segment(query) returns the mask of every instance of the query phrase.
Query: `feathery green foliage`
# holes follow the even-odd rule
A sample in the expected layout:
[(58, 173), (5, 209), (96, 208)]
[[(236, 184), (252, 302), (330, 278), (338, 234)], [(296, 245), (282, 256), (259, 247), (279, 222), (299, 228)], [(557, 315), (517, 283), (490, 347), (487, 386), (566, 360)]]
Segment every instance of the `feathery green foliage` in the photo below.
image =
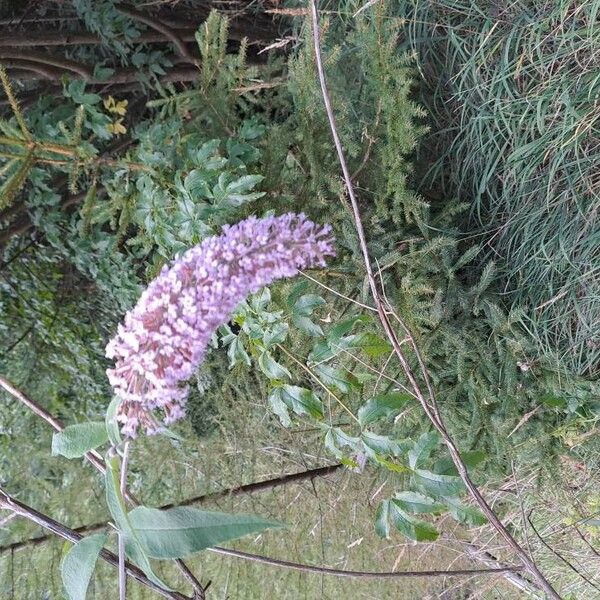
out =
[(438, 146), (438, 158), (427, 179), (448, 192), (473, 201), (472, 216), (477, 219), (490, 249), (485, 253), (497, 262), (497, 279), (514, 307), (522, 310), (520, 321), (545, 357), (583, 376), (596, 376), (600, 363), (600, 264), (597, 257), (600, 239), (597, 175), (600, 158), (597, 55), (600, 48), (600, 31), (597, 25), (599, 2), (520, 0), (501, 10), (479, 0), (440, 1), (405, 5), (406, 31), (418, 59), (424, 85), (423, 97), (436, 128), (431, 142)]

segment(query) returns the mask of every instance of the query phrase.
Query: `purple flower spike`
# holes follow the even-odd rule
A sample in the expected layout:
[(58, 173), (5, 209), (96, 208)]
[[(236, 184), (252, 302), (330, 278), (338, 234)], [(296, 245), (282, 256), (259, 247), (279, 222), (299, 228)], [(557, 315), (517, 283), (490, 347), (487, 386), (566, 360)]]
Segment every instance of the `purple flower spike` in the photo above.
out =
[(318, 226), (301, 214), (289, 214), (261, 219), (251, 217), (233, 226), (224, 226), (221, 235), (208, 238), (176, 259), (151, 282), (133, 309), (127, 313), (115, 337), (107, 344), (106, 355), (116, 360), (115, 368), (107, 370), (109, 380), (121, 402), (117, 414), (124, 436), (135, 437), (140, 426), (148, 433), (155, 433), (163, 427), (154, 410), (163, 410), (165, 426), (184, 417), (188, 388), (184, 383), (195, 371), (203, 359), (213, 334), (220, 325), (227, 323), (238, 304), (250, 294), (279, 279), (296, 275), (300, 269), (325, 265), (325, 257), (335, 255), (330, 225)]

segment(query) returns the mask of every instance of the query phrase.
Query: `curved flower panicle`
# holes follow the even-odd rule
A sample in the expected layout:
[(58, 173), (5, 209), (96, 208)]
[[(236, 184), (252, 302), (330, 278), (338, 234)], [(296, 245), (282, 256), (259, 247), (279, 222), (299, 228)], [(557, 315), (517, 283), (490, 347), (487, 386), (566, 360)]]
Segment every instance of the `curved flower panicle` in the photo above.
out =
[(183, 417), (188, 391), (184, 383), (194, 372), (202, 361), (213, 334), (220, 325), (228, 322), (237, 305), (248, 295), (279, 279), (296, 275), (300, 269), (325, 265), (325, 257), (335, 255), (330, 225), (319, 226), (300, 214), (289, 213), (282, 216), (259, 219), (251, 217), (233, 226), (224, 226), (221, 235), (208, 238), (167, 265), (142, 294), (136, 306), (128, 312), (116, 335), (107, 345), (106, 356), (115, 359), (115, 367), (106, 371), (110, 382), (121, 402), (117, 414), (124, 435), (135, 437), (140, 426), (151, 434), (163, 427), (155, 413), (158, 408), (164, 413), (164, 425), (169, 424)]

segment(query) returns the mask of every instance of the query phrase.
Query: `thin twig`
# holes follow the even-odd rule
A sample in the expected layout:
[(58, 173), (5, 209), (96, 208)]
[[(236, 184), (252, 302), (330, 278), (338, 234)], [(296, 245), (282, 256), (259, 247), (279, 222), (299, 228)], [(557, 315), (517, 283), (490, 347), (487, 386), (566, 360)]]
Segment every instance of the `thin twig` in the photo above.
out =
[(324, 284), (315, 278), (314, 278), (303, 271), (301, 271), (300, 274), (313, 282), (337, 296), (342, 298), (361, 307), (371, 311), (377, 312), (377, 309), (371, 306), (367, 305), (347, 296)]
[(303, 370), (319, 385), (331, 396), (337, 401), (340, 405), (349, 415), (352, 419), (358, 423), (358, 419), (346, 404), (325, 384), (319, 378), (312, 370), (293, 355), (281, 344), (276, 344), (277, 348), (280, 350), (298, 366)]
[(207, 550), (219, 554), (226, 555), (251, 561), (308, 573), (315, 573), (323, 575), (330, 575), (339, 577), (373, 579), (384, 579), (429, 577), (466, 576), (492, 574), (500, 574), (519, 570), (519, 566), (510, 566), (494, 568), (449, 570), (411, 571), (374, 572), (368, 571), (358, 571), (335, 569), (280, 560), (236, 550), (219, 547), (214, 547)]
[(410, 340), (428, 391), (429, 398), (425, 397), (417, 380), (402, 350), (396, 333), (389, 319), (388, 311), (382, 301), (374, 276), (358, 203), (338, 132), (329, 94), (322, 60), (318, 10), (316, 0), (310, 0), (310, 8), (316, 65), (323, 99), (334, 143), (350, 200), (355, 224), (364, 261), (369, 285), (377, 308), (380, 322), (393, 347), (406, 375), (418, 398), (427, 416), (441, 436), (446, 446), (462, 480), (479, 507), (495, 528), (519, 557), (544, 592), (554, 600), (561, 600), (560, 596), (527, 553), (498, 518), (469, 476), (468, 470), (460, 455), (457, 447), (447, 430), (438, 410), (433, 387), (422, 357), (416, 344), (408, 329), (399, 316), (391, 311)]
[(533, 511), (532, 509), (527, 516), (527, 520), (537, 538), (547, 549), (568, 567), (592, 587), (598, 591), (600, 591), (600, 587), (598, 586), (556, 550), (540, 535), (531, 518)]
[[(125, 568), (125, 539), (121, 531), (118, 535), (119, 581), (119, 600), (126, 600), (127, 590), (127, 578)], [(122, 496), (125, 497), (127, 493), (127, 472), (129, 459), (130, 441), (126, 441), (124, 444), (123, 453), (121, 464), (120, 481), (120, 491)]]

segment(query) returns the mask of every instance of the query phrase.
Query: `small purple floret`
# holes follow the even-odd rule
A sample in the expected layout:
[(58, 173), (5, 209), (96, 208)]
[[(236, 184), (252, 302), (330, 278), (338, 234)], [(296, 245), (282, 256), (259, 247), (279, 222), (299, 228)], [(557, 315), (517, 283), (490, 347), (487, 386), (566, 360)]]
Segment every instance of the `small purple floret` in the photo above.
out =
[[(110, 382), (121, 402), (116, 415), (125, 436), (135, 437), (140, 426), (148, 433), (154, 433), (184, 416), (188, 392), (185, 382), (195, 371), (203, 359), (213, 334), (219, 326), (228, 322), (238, 304), (250, 294), (281, 278), (295, 276), (300, 269), (325, 265), (325, 257), (335, 255), (330, 225), (320, 226), (310, 221), (302, 214), (290, 214), (260, 219), (251, 217), (233, 226), (224, 226), (221, 235), (208, 238), (176, 259), (151, 282), (133, 309), (128, 312), (116, 335), (107, 345), (106, 356), (116, 360), (115, 367), (107, 371)], [(162, 424), (154, 413), (159, 408), (164, 416)]]

